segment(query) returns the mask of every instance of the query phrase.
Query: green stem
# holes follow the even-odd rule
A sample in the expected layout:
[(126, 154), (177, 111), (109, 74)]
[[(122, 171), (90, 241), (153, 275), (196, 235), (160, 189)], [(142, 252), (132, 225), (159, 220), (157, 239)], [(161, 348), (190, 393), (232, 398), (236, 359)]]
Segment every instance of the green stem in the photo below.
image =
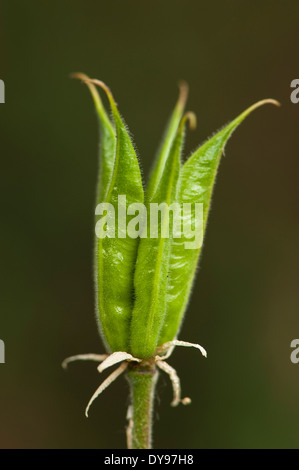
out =
[(128, 417), (129, 421), (127, 432), (128, 448), (137, 449), (151, 449), (152, 439), (152, 420), (153, 406), (155, 387), (157, 381), (158, 375), (155, 365), (141, 366), (135, 366), (131, 365), (127, 374), (130, 385), (131, 391), (131, 412)]

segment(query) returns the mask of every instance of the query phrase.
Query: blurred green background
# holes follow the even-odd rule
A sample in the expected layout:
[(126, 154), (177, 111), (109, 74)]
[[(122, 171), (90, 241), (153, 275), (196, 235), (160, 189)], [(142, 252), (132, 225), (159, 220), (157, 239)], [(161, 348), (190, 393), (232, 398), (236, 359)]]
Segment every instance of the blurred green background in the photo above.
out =
[(134, 138), (146, 180), (163, 128), (176, 99), (178, 79), (186, 79), (191, 87), (188, 108), (198, 113), (198, 129), (187, 136), (186, 155), (208, 136), (256, 100), (269, 97), (278, 99), (283, 106), (279, 109), (267, 105), (250, 116), (229, 142), (220, 169), (200, 268), (180, 338), (202, 344), (208, 349), (208, 361), (194, 350), (178, 348), (169, 362), (176, 368), (182, 380), (183, 396), (192, 396), (192, 406), (171, 408), (171, 387), (166, 376), (160, 376), (155, 409), (154, 444), (156, 448), (254, 448), (299, 447), (299, 366), (290, 362), (290, 341), (299, 336), (298, 295), (298, 188), (299, 152), (298, 129), (299, 106), (290, 102), (290, 81), (299, 76), (297, 55), (299, 4), (297, 0), (280, 2), (174, 0), (143, 2), (137, 0), (85, 1), (9, 1), (0, 1), (0, 77), (6, 83), (6, 103), (0, 106), (1, 200), (1, 292), (0, 337), (6, 343), (6, 364), (0, 364), (0, 448), (123, 448), (125, 444), (125, 418), (128, 401), (128, 385), (123, 377), (96, 401), (87, 420), (84, 416), (85, 405), (101, 380), (94, 364), (74, 363), (66, 373), (60, 367), (61, 360), (72, 354), (104, 351), (95, 325), (92, 273), (93, 217), (97, 161), (97, 123), (92, 103), (85, 86), (69, 79), (70, 72), (81, 71), (109, 83)]

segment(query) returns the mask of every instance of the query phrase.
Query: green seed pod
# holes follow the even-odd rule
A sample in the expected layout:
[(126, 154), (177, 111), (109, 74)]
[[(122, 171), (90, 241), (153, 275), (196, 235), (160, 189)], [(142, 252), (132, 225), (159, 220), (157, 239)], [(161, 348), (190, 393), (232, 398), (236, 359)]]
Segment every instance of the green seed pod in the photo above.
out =
[[(146, 222), (140, 231), (140, 240), (127, 235), (127, 222), (133, 219), (126, 212), (131, 203), (142, 204), (144, 197), (140, 169), (134, 148), (109, 88), (102, 81), (92, 80), (82, 74), (73, 75), (87, 84), (91, 92), (99, 119), (101, 139), (100, 148), (100, 168), (96, 203), (105, 203), (98, 215), (103, 215), (112, 206), (114, 215), (114, 224), (119, 224), (119, 212), (126, 211), (124, 232), (114, 226), (113, 233), (96, 239), (95, 252), (96, 307), (99, 327), (108, 350), (129, 352), (140, 359), (152, 357), (159, 346), (177, 337), (193, 284), (201, 248), (186, 249), (187, 238), (183, 235), (178, 238), (172, 233), (169, 208), (173, 204), (198, 203), (203, 205), (203, 232), (205, 232), (216, 174), (225, 145), (232, 133), (248, 114), (266, 102), (278, 103), (273, 100), (264, 100), (249, 108), (195, 151), (182, 167), (180, 159), (184, 137), (184, 128), (187, 117), (193, 122), (195, 118), (189, 113), (182, 118), (188, 90), (186, 83), (181, 85), (179, 98), (170, 119), (146, 192)], [(100, 86), (105, 92), (111, 105), (114, 127), (107, 114), (95, 86)], [(112, 222), (107, 213), (100, 221), (101, 231)], [(185, 219), (191, 225), (193, 220), (191, 211)], [(156, 206), (156, 219), (152, 218), (151, 209)], [(125, 197), (125, 202), (119, 205), (119, 196)], [(168, 215), (162, 210), (167, 206)], [(164, 216), (159, 217), (159, 209)]]
[[(107, 348), (111, 354), (81, 354), (67, 358), (63, 363), (64, 368), (70, 363), (79, 360), (97, 362), (99, 374), (113, 366), (118, 366), (101, 383), (89, 401), (85, 413), (87, 417), (93, 401), (125, 371), (131, 385), (131, 404), (128, 411), (127, 439), (129, 448), (149, 448), (151, 440), (151, 418), (155, 384), (158, 378), (157, 369), (169, 375), (173, 389), (172, 406), (191, 403), (190, 397), (181, 398), (180, 380), (175, 369), (167, 361), (176, 346), (197, 348), (206, 358), (207, 354), (203, 346), (177, 339), (194, 280), (202, 243), (191, 243), (190, 234), (201, 231), (202, 239), (206, 228), (212, 193), (219, 164), (226, 143), (237, 126), (255, 109), (265, 103), (279, 104), (273, 100), (260, 101), (249, 108), (195, 151), (185, 163), (181, 166), (181, 155), (187, 118), (193, 126), (195, 118), (191, 112), (183, 115), (187, 92), (186, 85), (181, 86), (180, 97), (170, 119), (147, 189), (144, 206), (144, 195), (139, 165), (134, 148), (109, 88), (101, 81), (88, 79), (84, 74), (74, 75), (86, 82), (91, 92), (99, 119), (101, 135), (100, 154), (100, 171), (98, 183), (96, 214), (103, 217), (96, 223), (95, 262), (96, 309), (99, 328)], [(100, 86), (105, 92), (110, 103), (114, 124), (110, 121), (94, 85)], [(191, 208), (193, 204), (201, 206), (202, 220), (198, 226), (197, 215), (193, 216)], [(185, 213), (184, 203), (188, 205), (189, 211)], [(185, 225), (189, 227), (189, 232), (185, 233)], [(178, 206), (179, 217), (175, 215)]]
[[(131, 351), (134, 357), (147, 358), (153, 356), (158, 345), (160, 330), (163, 324), (166, 310), (166, 298), (172, 239), (169, 224), (170, 219), (169, 208), (177, 200), (179, 176), (181, 163), (180, 159), (183, 142), (185, 121), (190, 116), (186, 115), (183, 119), (169, 150), (157, 188), (151, 199), (150, 214), (148, 214), (144, 237), (141, 238), (138, 249), (138, 255), (136, 264), (134, 285), (135, 289), (135, 301), (132, 315), (131, 336)], [(162, 210), (161, 218), (158, 217), (158, 210), (159, 206)], [(154, 206), (157, 210), (153, 217)]]
[[(133, 304), (133, 276), (137, 253), (138, 240), (123, 235), (120, 231), (118, 224), (120, 213), (126, 214), (128, 206), (133, 203), (143, 203), (144, 193), (138, 161), (134, 148), (124, 124), (120, 116), (113, 97), (108, 87), (102, 81), (85, 79), (86, 83), (90, 85), (95, 84), (104, 89), (109, 100), (115, 125), (116, 145), (113, 146), (111, 126), (103, 113), (99, 113), (100, 120), (106, 145), (102, 145), (102, 156), (107, 156), (105, 165), (102, 159), (103, 170), (100, 174), (97, 200), (105, 203), (98, 215), (103, 215), (111, 206), (114, 210), (113, 220), (106, 215), (100, 222), (100, 227), (104, 229), (104, 218), (106, 217), (107, 224), (114, 222), (114, 232), (102, 238), (96, 238), (95, 263), (96, 293), (96, 306), (99, 328), (108, 350), (115, 351), (129, 351), (129, 328)], [(111, 173), (111, 152), (114, 148), (113, 169)], [(125, 196), (125, 200), (120, 206), (118, 196)], [(125, 223), (128, 218), (125, 214)]]
[[(273, 100), (263, 100), (250, 107), (236, 118), (228, 125), (199, 147), (183, 165), (180, 175), (180, 187), (178, 199), (180, 203), (203, 203), (203, 232), (205, 232), (215, 180), (220, 160), (226, 144), (233, 132), (244, 119), (254, 110), (266, 103), (279, 104)], [(186, 238), (185, 237), (174, 239), (172, 246), (170, 260), (170, 267), (168, 275), (167, 302), (167, 309), (164, 322), (159, 340), (160, 344), (173, 340), (178, 334), (187, 305), (194, 280), (199, 257), (201, 252), (201, 247), (197, 249), (185, 249)]]

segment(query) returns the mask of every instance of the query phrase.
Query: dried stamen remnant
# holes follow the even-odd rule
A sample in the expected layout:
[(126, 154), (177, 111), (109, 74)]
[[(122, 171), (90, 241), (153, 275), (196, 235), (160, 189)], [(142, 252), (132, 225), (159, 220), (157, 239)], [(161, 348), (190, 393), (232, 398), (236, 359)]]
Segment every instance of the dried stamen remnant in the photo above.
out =
[(62, 364), (64, 369), (70, 362), (92, 360), (90, 361), (101, 362), (96, 369), (101, 373), (108, 368), (113, 366), (121, 362), (121, 365), (108, 376), (97, 389), (88, 403), (85, 414), (88, 418), (88, 412), (91, 405), (99, 395), (115, 381), (127, 368), (129, 364), (134, 364), (135, 369), (141, 374), (144, 372), (147, 373), (154, 370), (155, 364), (168, 375), (171, 381), (173, 389), (173, 400), (170, 406), (176, 406), (180, 403), (185, 405), (191, 403), (191, 399), (186, 397), (186, 398), (181, 399), (181, 391), (180, 380), (175, 369), (165, 362), (165, 359), (169, 358), (173, 351), (175, 346), (192, 347), (199, 349), (206, 358), (207, 354), (204, 348), (200, 345), (178, 340), (174, 340), (160, 346), (156, 352), (164, 354), (162, 356), (158, 355), (152, 357), (146, 360), (139, 359), (134, 357), (130, 354), (122, 351), (115, 352), (110, 355), (84, 354), (70, 357), (64, 360)]

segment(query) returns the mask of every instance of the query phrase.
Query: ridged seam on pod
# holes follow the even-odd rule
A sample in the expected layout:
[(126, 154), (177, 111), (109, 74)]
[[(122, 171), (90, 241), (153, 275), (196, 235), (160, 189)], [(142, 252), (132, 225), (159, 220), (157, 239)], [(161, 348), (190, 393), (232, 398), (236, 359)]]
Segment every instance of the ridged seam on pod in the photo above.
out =
[[(165, 234), (165, 230), (169, 230), (169, 217), (164, 215), (159, 221), (158, 226), (159, 238), (149, 238), (149, 233), (152, 228), (153, 222), (149, 217), (145, 230), (147, 230), (147, 237), (141, 239), (139, 243), (134, 282), (135, 292), (135, 301), (132, 315), (131, 332), (131, 352), (135, 357), (146, 358), (153, 356), (158, 345), (160, 330), (163, 324), (165, 314), (167, 285), (172, 239), (172, 233)], [(177, 201), (178, 185), (181, 162), (181, 153), (183, 144), (185, 123), (188, 118), (193, 126), (196, 118), (193, 113), (187, 113), (182, 120), (173, 142), (165, 163), (157, 189), (151, 200), (151, 204), (166, 204), (168, 208)]]

